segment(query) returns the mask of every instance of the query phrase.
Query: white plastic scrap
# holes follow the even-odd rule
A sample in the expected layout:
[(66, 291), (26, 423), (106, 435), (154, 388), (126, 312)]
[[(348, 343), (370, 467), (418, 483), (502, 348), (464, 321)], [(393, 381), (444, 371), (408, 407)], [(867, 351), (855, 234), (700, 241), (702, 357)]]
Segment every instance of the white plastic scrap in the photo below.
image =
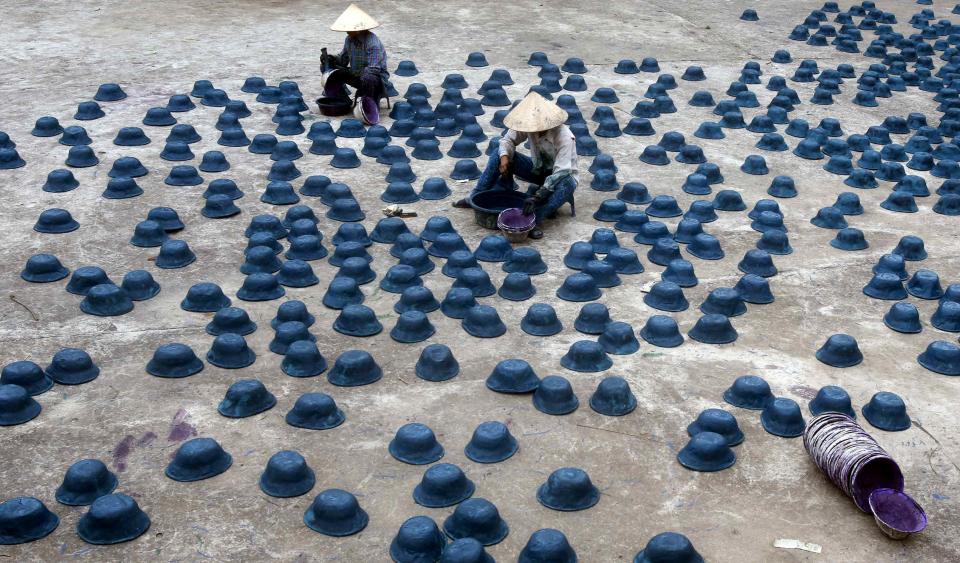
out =
[(814, 553), (821, 553), (822, 547), (816, 543), (804, 542), (794, 539), (785, 539), (781, 538), (776, 540), (773, 547), (785, 549), (798, 549)]

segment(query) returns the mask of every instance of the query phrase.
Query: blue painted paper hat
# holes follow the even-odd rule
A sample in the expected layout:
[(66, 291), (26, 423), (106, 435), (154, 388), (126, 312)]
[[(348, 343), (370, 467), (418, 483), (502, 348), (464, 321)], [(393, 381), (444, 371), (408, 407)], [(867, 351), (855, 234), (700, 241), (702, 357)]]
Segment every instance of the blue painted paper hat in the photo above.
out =
[(475, 485), (458, 466), (447, 463), (440, 463), (427, 469), (420, 482), (413, 491), (413, 497), (416, 503), (430, 508), (440, 508), (454, 505), (462, 502), (472, 496), (475, 490)]
[(663, 238), (672, 238), (669, 228), (664, 223), (657, 221), (650, 221), (648, 220), (641, 225), (638, 233), (635, 235), (634, 240), (641, 244), (653, 246), (659, 240)]
[(814, 399), (810, 401), (809, 406), (810, 412), (815, 416), (825, 412), (834, 412), (844, 414), (852, 419), (856, 419), (856, 414), (852, 406), (850, 396), (843, 388), (831, 385), (827, 385), (820, 389)]
[(915, 271), (907, 285), (907, 291), (915, 297), (923, 299), (940, 299), (944, 294), (940, 281), (939, 275), (935, 272), (931, 270), (921, 268)]
[(432, 430), (424, 424), (416, 423), (408, 423), (398, 429), (388, 448), (391, 455), (399, 461), (414, 465), (424, 465), (432, 463), (443, 457), (444, 450), (437, 440)]
[(945, 295), (940, 301), (937, 309), (931, 317), (931, 324), (937, 329), (949, 332), (960, 332), (960, 303), (949, 300), (950, 295)]
[(581, 241), (577, 241), (572, 244), (569, 249), (564, 258), (564, 264), (569, 268), (577, 270), (582, 270), (589, 261), (598, 259), (592, 246), (589, 242)]
[(242, 309), (234, 307), (224, 307), (216, 311), (212, 320), (205, 326), (206, 333), (216, 336), (227, 333), (232, 333), (240, 335), (246, 335), (256, 331), (257, 325), (250, 318), (246, 311)]
[(632, 326), (623, 322), (611, 322), (605, 328), (598, 340), (599, 343), (608, 354), (621, 355), (627, 355), (636, 352), (639, 348), (639, 342), (634, 334)]
[(267, 176), (268, 181), (284, 181), (289, 182), (301, 176), (301, 172), (297, 168), (293, 162), (289, 160), (281, 160), (273, 163)]
[(274, 336), (269, 345), (270, 352), (283, 355), (287, 353), (289, 347), (292, 343), (303, 340), (312, 342), (316, 342), (316, 337), (308, 331), (308, 327), (300, 321), (293, 320), (279, 323), (275, 328)]
[(687, 468), (695, 471), (706, 472), (719, 471), (730, 467), (736, 462), (736, 456), (728, 444), (725, 437), (710, 431), (703, 431), (691, 435), (691, 439), (685, 447), (678, 453), (677, 458), (680, 464)]
[(683, 214), (675, 198), (671, 196), (662, 194), (653, 198), (653, 199), (645, 211), (648, 216), (662, 218), (666, 218), (679, 216)]
[(212, 107), (225, 107), (230, 100), (227, 94), (224, 90), (215, 88), (206, 91), (202, 96), (201, 101), (201, 105)]
[(354, 279), (358, 284), (362, 285), (371, 282), (376, 278), (376, 274), (371, 268), (368, 261), (361, 257), (354, 256), (346, 259), (341, 266), (335, 277), (348, 277)]
[(259, 480), (261, 490), (272, 497), (286, 498), (300, 496), (312, 489), (316, 481), (314, 472), (307, 464), (302, 455), (294, 451), (285, 450), (276, 453), (269, 459), (266, 467)]
[(53, 381), (46, 375), (41, 367), (32, 361), (16, 361), (4, 366), (0, 376), (0, 384), (5, 385), (17, 385), (25, 389), (29, 395), (33, 396), (41, 394), (52, 387)]
[(595, 253), (600, 254), (606, 254), (612, 249), (620, 246), (615, 233), (613, 230), (606, 228), (597, 228), (592, 232), (590, 243)]
[(578, 272), (567, 277), (560, 288), (556, 292), (557, 296), (566, 301), (580, 302), (591, 301), (599, 298), (602, 294), (593, 277), (586, 273)]
[(703, 234), (703, 228), (701, 223), (696, 219), (684, 217), (678, 224), (673, 238), (677, 242), (684, 244), (688, 244), (692, 242), (694, 237), (700, 234)]
[(803, 434), (806, 424), (799, 406), (794, 400), (782, 397), (777, 397), (766, 404), (761, 414), (761, 422), (764, 429), (769, 433), (779, 437), (792, 438), (797, 437)]
[(422, 379), (434, 382), (445, 381), (457, 376), (460, 370), (458, 362), (454, 357), (450, 348), (442, 344), (431, 344), (423, 349), (416, 364), (415, 369), (416, 375)]
[(546, 528), (537, 531), (532, 534), (520, 554), (518, 563), (538, 563), (548, 561), (558, 563), (576, 563), (578, 559), (575, 552), (562, 532), (558, 530)]
[(229, 170), (230, 165), (225, 156), (221, 151), (206, 151), (203, 156), (198, 170), (205, 172), (210, 172), (214, 173)]
[(99, 119), (106, 115), (97, 102), (93, 101), (85, 101), (78, 104), (77, 110), (74, 115), (74, 119), (83, 121)]
[(381, 332), (383, 328), (374, 311), (368, 307), (358, 304), (348, 304), (342, 310), (333, 324), (333, 328), (338, 332), (349, 336), (364, 337), (372, 336)]
[(671, 282), (676, 284), (683, 288), (694, 287), (699, 283), (692, 263), (681, 258), (677, 258), (668, 262), (666, 267), (661, 274), (661, 280), (667, 282)]
[(723, 437), (727, 445), (731, 447), (740, 444), (744, 439), (744, 434), (740, 429), (735, 417), (728, 412), (721, 409), (711, 408), (703, 411), (699, 414), (696, 420), (687, 426), (687, 432), (691, 437), (703, 432), (711, 432), (719, 435)]
[(884, 431), (900, 431), (908, 429), (911, 425), (911, 421), (906, 411), (906, 405), (898, 395), (890, 392), (878, 392), (873, 396), (868, 404), (863, 407), (861, 412), (871, 425)]
[(63, 133), (64, 129), (56, 118), (51, 116), (44, 116), (37, 119), (34, 127), (31, 131), (31, 135), (39, 137), (51, 137), (59, 135)]
[(590, 406), (594, 411), (607, 416), (623, 416), (635, 410), (637, 402), (626, 380), (616, 376), (612, 376), (603, 379), (598, 385), (590, 399)]
[(173, 458), (165, 469), (165, 474), (174, 481), (191, 482), (210, 478), (225, 472), (232, 464), (232, 456), (228, 453), (212, 438), (196, 438), (184, 442), (175, 453)]
[(880, 207), (892, 211), (902, 213), (915, 213), (919, 209), (914, 198), (913, 194), (907, 192), (897, 191), (892, 191), (883, 202), (880, 203)]
[(723, 397), (726, 402), (738, 407), (754, 410), (763, 410), (768, 403), (772, 402), (773, 395), (767, 382), (761, 378), (753, 375), (745, 375), (737, 378), (729, 389), (725, 391)]
[[(412, 247), (404, 251), (400, 256), (400, 264), (407, 265), (413, 267), (417, 274), (421, 276), (433, 271), (435, 269), (435, 265), (425, 250), (420, 247)], [(417, 237), (411, 233), (406, 233), (400, 236), (398, 240), (406, 236)], [(419, 238), (415, 239), (419, 242)]]
[(71, 465), (68, 469), (61, 484), (56, 491), (56, 498), (59, 503), (71, 506), (84, 506), (92, 504), (96, 499), (109, 494), (116, 488), (118, 481), (116, 475), (110, 471), (102, 461), (94, 459), (83, 459)]
[(106, 189), (101, 194), (103, 198), (110, 199), (126, 199), (142, 195), (144, 191), (133, 178), (127, 177), (120, 177), (116, 178), (112, 178), (108, 181)]
[(81, 516), (77, 525), (77, 535), (87, 543), (98, 545), (107, 545), (120, 543), (132, 540), (146, 532), (151, 523), (149, 517), (140, 508), (134, 499), (122, 493), (115, 493), (100, 497), (93, 502), (88, 512)]
[(223, 333), (215, 338), (205, 359), (211, 364), (226, 369), (238, 369), (253, 364), (257, 356), (248, 346), (242, 335), (231, 333)]
[(838, 231), (834, 239), (830, 241), (830, 245), (841, 250), (854, 251), (866, 249), (869, 245), (865, 238), (864, 233), (859, 229), (848, 227)]
[(580, 402), (574, 393), (569, 381), (561, 376), (551, 375), (543, 378), (533, 395), (532, 401), (536, 409), (547, 414), (556, 415), (562, 415), (570, 413), (577, 409)]
[(486, 380), (486, 386), (493, 391), (504, 393), (528, 393), (534, 391), (541, 381), (532, 368), (526, 361), (519, 359), (507, 359), (498, 363)]
[(43, 192), (58, 193), (67, 192), (77, 188), (80, 184), (75, 178), (72, 172), (66, 169), (55, 169), (49, 173), (42, 187)]
[(480, 177), (480, 171), (476, 164), (473, 160), (458, 160), (455, 165), (450, 177), (455, 180), (473, 180)]
[(288, 345), (280, 368), (284, 373), (292, 377), (312, 377), (323, 373), (327, 368), (327, 362), (318, 349), (316, 343), (311, 340), (297, 340)]
[(552, 509), (562, 511), (575, 511), (587, 509), (599, 502), (600, 491), (591, 481), (587, 473), (583, 469), (567, 467), (559, 469), (550, 474), (546, 482), (539, 487), (537, 494), (538, 501), (545, 506)]
[(908, 334), (918, 333), (922, 331), (922, 326), (919, 311), (916, 306), (911, 303), (905, 302), (899, 302), (893, 304), (883, 318), (884, 324), (889, 328), (897, 332)]
[(551, 336), (558, 333), (562, 330), (562, 325), (555, 311), (551, 305), (543, 303), (538, 303), (530, 306), (521, 322), (521, 329), (527, 333), (536, 336)]
[(470, 441), (465, 447), (464, 452), (469, 459), (478, 463), (495, 463), (503, 461), (513, 456), (519, 449), (519, 445), (508, 429), (503, 423), (496, 421), (488, 421), (480, 424), (474, 431)]
[(116, 146), (141, 146), (149, 144), (150, 140), (140, 127), (124, 127), (119, 130), (113, 142)]
[[(83, 168), (95, 166), (99, 164), (99, 160), (90, 147), (86, 145), (75, 145), (70, 148), (65, 164), (70, 167), (75, 168)], [(0, 169), (10, 169), (22, 167), (26, 163), (20, 158), (15, 149), (0, 149)]]
[(720, 287), (712, 290), (704, 301), (700, 307), (701, 312), (709, 314), (721, 314), (728, 317), (733, 317), (741, 315), (746, 312), (746, 307), (744, 302), (738, 291), (734, 288), (728, 288)]
[[(395, 180), (389, 182), (387, 186), (380, 196), (381, 200), (387, 203), (394, 203), (399, 204), (412, 203), (420, 200), (420, 196), (415, 192), (409, 181), (399, 181)], [(399, 164), (398, 166), (408, 167), (408, 164)]]
[(855, 339), (851, 336), (844, 334), (835, 334), (830, 336), (824, 344), (816, 353), (817, 359), (826, 364), (835, 367), (842, 368), (854, 366), (862, 362), (863, 356)]
[(179, 165), (172, 168), (167, 178), (165, 178), (164, 183), (171, 186), (195, 186), (203, 183), (202, 177), (200, 177), (196, 168), (189, 165)]
[(654, 284), (649, 291), (643, 298), (644, 303), (653, 308), (664, 311), (675, 312), (686, 310), (689, 304), (682, 291), (682, 288), (676, 283), (664, 280)]
[(96, 266), (84, 266), (79, 268), (74, 272), (65, 288), (67, 292), (77, 295), (85, 296), (92, 287), (102, 284), (110, 284), (112, 282), (103, 269)]
[(240, 269), (241, 273), (249, 275), (255, 273), (274, 273), (280, 270), (281, 262), (277, 256), (274, 248), (264, 245), (248, 247), (244, 253), (245, 260)]
[(749, 274), (755, 274), (762, 277), (771, 277), (777, 274), (777, 269), (769, 252), (759, 249), (748, 250), (738, 265), (738, 269), (743, 272)]
[(391, 330), (390, 335), (393, 340), (403, 343), (412, 343), (424, 341), (430, 337), (435, 333), (435, 329), (425, 314), (418, 310), (409, 310), (404, 312), (399, 316), (395, 327)]
[(673, 532), (663, 532), (651, 538), (645, 547), (634, 558), (633, 563), (654, 563), (665, 562), (688, 563), (703, 563), (703, 558), (694, 548), (689, 539), (682, 534)]
[(470, 268), (465, 268), (460, 272), (452, 287), (457, 288), (466, 288), (470, 290), (475, 297), (486, 297), (496, 293), (496, 289), (487, 273), (481, 267), (472, 267)]
[(327, 374), (327, 379), (331, 384), (343, 387), (353, 387), (370, 384), (380, 380), (383, 376), (383, 372), (369, 353), (362, 350), (347, 350), (338, 357), (332, 368)]
[(241, 87), (241, 91), (248, 93), (258, 93), (266, 86), (266, 82), (262, 77), (256, 76), (252, 76), (245, 79), (243, 86)]
[[(672, 260), (676, 259), (681, 257), (679, 245), (676, 241), (671, 238), (662, 237), (655, 240), (651, 248), (647, 253), (647, 257), (652, 263), (665, 266)], [(650, 226), (649, 222), (645, 227)]]
[[(441, 310), (447, 317), (458, 319), (464, 319), (470, 310), (477, 305), (476, 299), (471, 290), (467, 288), (452, 287), (447, 293), (441, 303)], [(501, 335), (507, 329), (501, 322), (501, 326), (490, 333), (494, 336), (499, 336), (498, 331)], [(489, 316), (489, 310), (482, 313), (476, 311), (475, 316)]]
[[(465, 332), (473, 336), (483, 338), (494, 338), (503, 335), (506, 331), (506, 327), (500, 318), (495, 308), (487, 305), (476, 305), (467, 309), (461, 325)], [(453, 307), (449, 306), (445, 309), (442, 303), (441, 307), (448, 316), (452, 316), (453, 311)]]
[(908, 294), (899, 277), (895, 274), (884, 272), (875, 274), (863, 289), (863, 293), (868, 296), (877, 299), (896, 300), (905, 299)]
[(323, 393), (314, 392), (304, 394), (299, 397), (292, 408), (285, 416), (287, 424), (296, 427), (314, 430), (323, 430), (337, 427), (343, 423), (345, 416), (330, 396)]
[(561, 365), (567, 369), (573, 371), (591, 373), (603, 371), (612, 367), (612, 361), (599, 343), (587, 340), (580, 340), (573, 343), (566, 354), (561, 359)]
[(940, 340), (930, 343), (924, 352), (917, 357), (918, 364), (936, 373), (951, 376), (955, 376), (960, 375), (960, 347), (950, 342)]
[(906, 270), (905, 261), (904, 257), (898, 254), (893, 253), (882, 255), (873, 269), (873, 273), (887, 272), (897, 274), (901, 280), (905, 280), (909, 277)]
[(669, 164), (670, 160), (663, 148), (657, 145), (649, 145), (644, 148), (640, 158), (641, 161), (647, 164), (660, 166)]
[(85, 313), (98, 316), (117, 316), (130, 312), (134, 307), (133, 302), (122, 289), (112, 283), (97, 284), (89, 289), (80, 304), (80, 309)]
[(960, 195), (954, 194), (945, 194), (940, 196), (939, 200), (934, 205), (932, 209), (936, 213), (947, 216), (956, 216), (960, 215)]
[[(752, 226), (757, 230), (763, 228), (758, 226), (767, 222), (760, 238), (756, 244), (757, 249), (761, 250), (769, 254), (782, 255), (792, 254), (793, 250), (786, 232), (774, 227), (777, 226), (782, 226), (782, 218), (776, 216), (771, 212), (764, 212), (761, 216)], [(777, 218), (775, 223), (770, 222), (773, 217)]]
[(502, 298), (513, 301), (522, 301), (531, 298), (536, 294), (536, 290), (533, 285), (528, 274), (521, 272), (514, 272), (509, 274), (505, 277), (502, 285), (497, 293)]
[(188, 345), (180, 343), (169, 343), (162, 345), (156, 349), (151, 359), (146, 366), (146, 372), (157, 377), (170, 378), (181, 378), (196, 374), (203, 370), (203, 363)]
[(276, 404), (276, 399), (259, 380), (253, 379), (238, 380), (228, 388), (224, 398), (219, 404), (217, 410), (221, 415), (233, 418), (240, 418), (252, 416), (270, 409)]
[(503, 540), (509, 532), (509, 528), (500, 515), (498, 509), (490, 502), (481, 498), (470, 498), (457, 505), (453, 513), (445, 521), (443, 526), (447, 535), (453, 539), (472, 538), (485, 545), (493, 545)]
[(627, 275), (641, 273), (644, 269), (635, 251), (631, 249), (619, 247), (621, 248), (612, 248), (602, 261), (609, 264), (614, 267), (614, 272), (618, 274), (625, 274)]
[[(199, 312), (215, 312), (222, 308), (230, 306), (231, 302), (229, 298), (225, 295), (220, 287), (214, 283), (202, 282), (194, 285), (189, 288), (185, 298), (180, 302), (180, 307), (186, 311)], [(273, 257), (272, 250), (269, 255)]]
[[(390, 555), (393, 561), (399, 563), (418, 563), (428, 561), (438, 561), (447, 544), (446, 536), (440, 530), (432, 518), (425, 516), (414, 516), (403, 523), (390, 545)], [(471, 66), (486, 66), (485, 59), (482, 64)]]
[(0, 426), (10, 426), (22, 424), (36, 418), (41, 411), (41, 405), (31, 397), (27, 390), (19, 385), (5, 383), (0, 385)]
[(33, 227), (35, 231), (42, 233), (59, 234), (75, 231), (80, 225), (66, 209), (52, 208), (45, 210), (41, 213)]
[[(640, 233), (644, 225), (651, 221), (643, 211), (631, 209), (627, 209), (615, 223), (614, 228), (617, 230), (630, 233)], [(647, 203), (651, 198), (648, 193), (646, 186), (636, 183), (627, 183), (618, 195), (618, 199), (627, 203)], [(634, 187), (628, 190), (628, 186), (632, 184)], [(637, 201), (638, 198), (646, 201)]]
[(739, 335), (730, 322), (727, 316), (720, 314), (712, 313), (704, 315), (698, 319), (695, 325), (688, 333), (689, 337), (696, 341), (708, 344), (725, 344), (734, 342)]
[(535, 248), (527, 246), (522, 246), (517, 248), (512, 249), (503, 265), (503, 271), (510, 273), (519, 272), (533, 276), (547, 272), (547, 264), (540, 255), (540, 251)]
[(362, 221), (365, 217), (365, 215), (356, 199), (351, 198), (339, 198), (333, 201), (326, 213), (327, 217), (335, 221), (350, 222)]

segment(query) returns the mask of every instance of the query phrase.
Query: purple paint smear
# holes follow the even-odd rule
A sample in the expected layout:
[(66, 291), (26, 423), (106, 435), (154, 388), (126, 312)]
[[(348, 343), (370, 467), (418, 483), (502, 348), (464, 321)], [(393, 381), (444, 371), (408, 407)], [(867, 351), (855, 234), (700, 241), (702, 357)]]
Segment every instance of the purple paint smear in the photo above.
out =
[(118, 472), (122, 472), (126, 470), (127, 466), (127, 459), (134, 448), (135, 438), (131, 435), (126, 435), (115, 447), (112, 453), (112, 464)]
[(188, 412), (183, 409), (179, 409), (175, 415), (171, 423), (167, 439), (170, 442), (181, 442), (189, 438), (198, 434), (196, 427), (191, 424), (186, 420), (189, 416)]

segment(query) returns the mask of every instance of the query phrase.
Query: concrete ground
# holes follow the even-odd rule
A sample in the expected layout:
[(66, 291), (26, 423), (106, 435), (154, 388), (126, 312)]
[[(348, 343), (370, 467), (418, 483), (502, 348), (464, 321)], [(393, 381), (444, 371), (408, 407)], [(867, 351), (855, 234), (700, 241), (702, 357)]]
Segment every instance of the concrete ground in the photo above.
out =
[[(919, 302), (926, 328), (919, 336), (893, 333), (880, 322), (889, 304), (861, 294), (875, 261), (907, 233), (922, 236), (931, 256), (919, 266), (938, 271), (945, 284), (960, 277), (956, 219), (932, 213), (933, 197), (919, 201), (919, 214), (894, 214), (878, 208), (890, 188), (858, 192), (868, 211), (850, 222), (864, 231), (871, 245), (865, 252), (843, 253), (827, 245), (835, 232), (813, 227), (808, 219), (845, 189), (838, 177), (788, 153), (764, 153), (772, 174), (752, 177), (737, 170), (759, 136), (732, 130), (725, 141), (696, 141), (752, 207), (777, 173), (793, 175), (802, 196), (781, 202), (795, 253), (775, 258), (781, 273), (771, 280), (776, 301), (733, 320), (740, 340), (721, 347), (688, 341), (677, 349), (642, 348), (602, 374), (578, 374), (561, 369), (559, 359), (580, 335), (572, 327), (579, 305), (556, 300), (553, 293), (570, 272), (561, 265), (566, 248), (599, 226), (590, 214), (609, 195), (589, 190), (588, 158), (583, 158), (577, 218), (564, 211), (537, 246), (551, 270), (534, 280), (539, 295), (524, 304), (489, 298), (510, 329), (503, 338), (485, 342), (465, 335), (456, 322), (438, 313), (430, 316), (438, 331), (430, 341), (450, 344), (462, 367), (462, 375), (444, 384), (420, 381), (411, 370), (423, 345), (397, 345), (385, 332), (368, 340), (345, 337), (329, 329), (336, 312), (323, 308), (320, 297), (336, 270), (325, 262), (312, 263), (322, 282), (313, 288), (288, 290), (286, 299), (303, 299), (318, 318), (314, 331), (328, 361), (351, 347), (370, 350), (386, 371), (380, 383), (360, 388), (333, 388), (323, 377), (294, 380), (279, 371), (280, 357), (266, 350), (277, 302), (240, 303), (261, 326), (248, 340), (259, 356), (254, 366), (236, 372), (212, 367), (182, 381), (151, 378), (142, 368), (158, 345), (177, 340), (205, 354), (212, 339), (202, 330), (210, 316), (185, 312), (177, 306), (191, 284), (215, 281), (232, 297), (240, 285), (244, 227), (254, 214), (285, 211), (259, 202), (268, 160), (241, 149), (224, 149), (233, 167), (227, 174), (246, 191), (238, 217), (214, 222), (200, 217), (202, 188), (171, 188), (161, 183), (171, 164), (158, 158), (166, 131), (149, 127), (150, 146), (119, 148), (110, 142), (119, 127), (137, 125), (146, 110), (204, 78), (250, 104), (255, 114), (242, 122), (248, 135), (272, 131), (271, 111), (238, 90), (248, 75), (297, 80), (308, 101), (319, 95), (319, 48), (339, 46), (342, 37), (326, 28), (344, 7), (338, 2), (124, 2), (58, 1), (27, 3), (1, 0), (0, 128), (14, 139), (28, 167), (1, 172), (4, 276), (0, 276), (0, 362), (29, 359), (44, 365), (61, 346), (84, 347), (103, 369), (99, 379), (78, 387), (59, 386), (37, 398), (44, 410), (35, 421), (0, 431), (0, 497), (36, 495), (63, 519), (51, 537), (24, 546), (0, 546), (0, 556), (15, 561), (65, 560), (168, 561), (387, 561), (387, 545), (404, 519), (423, 513), (441, 522), (452, 510), (421, 508), (409, 496), (425, 468), (401, 464), (387, 454), (387, 443), (401, 424), (419, 420), (434, 429), (448, 454), (478, 485), (476, 496), (493, 500), (512, 529), (506, 540), (488, 551), (500, 561), (513, 561), (535, 529), (558, 527), (586, 562), (630, 561), (652, 535), (668, 530), (683, 532), (710, 561), (947, 561), (960, 559), (957, 382), (922, 369), (914, 359), (931, 341), (956, 337), (928, 326), (936, 302)], [(775, 49), (788, 48), (796, 60), (815, 58), (823, 69), (847, 61), (862, 72), (872, 60), (786, 40), (789, 30), (822, 2), (703, 2), (451, 2), (365, 2), (362, 6), (381, 21), (392, 70), (400, 59), (414, 59), (422, 74), (393, 80), (401, 94), (412, 81), (427, 83), (436, 101), (446, 73), (463, 72), (473, 93), (493, 68), (509, 68), (517, 84), (506, 90), (516, 100), (538, 79), (525, 59), (539, 49), (558, 64), (575, 55), (588, 62), (587, 85), (617, 88), (620, 124), (656, 74), (615, 75), (611, 68), (621, 58), (658, 57), (663, 71), (679, 76), (690, 63), (704, 66), (708, 82), (684, 83), (670, 94), (682, 111), (654, 120), (658, 135), (672, 129), (691, 135), (710, 110), (685, 105), (694, 90), (709, 89), (718, 100), (747, 60), (759, 60), (765, 79), (796, 67), (768, 62)], [(722, 406), (721, 393), (737, 376), (751, 373), (766, 377), (776, 393), (806, 403), (823, 384), (842, 384), (860, 407), (880, 389), (903, 395), (915, 425), (903, 433), (869, 430), (903, 467), (908, 491), (924, 506), (931, 522), (925, 533), (904, 542), (891, 541), (811, 464), (799, 439), (781, 439), (763, 432), (756, 412), (733, 409), (747, 437), (732, 469), (715, 474), (687, 472), (674, 458), (687, 439), (685, 427), (703, 408)], [(133, 496), (153, 519), (150, 532), (133, 542), (111, 547), (92, 547), (76, 537), (74, 526), (85, 509), (60, 506), (52, 496), (68, 465), (86, 456), (104, 460), (121, 477), (119, 490)], [(117, 281), (130, 269), (148, 268), (163, 286), (161, 294), (123, 317), (99, 318), (82, 314), (63, 283), (27, 284), (16, 275), (27, 257), (36, 252), (53, 252), (70, 268), (99, 264)], [(62, 166), (67, 150), (53, 141), (28, 135), (36, 117), (52, 114), (69, 124), (77, 103), (90, 98), (102, 82), (119, 82), (131, 96), (106, 105), (107, 118), (85, 123), (103, 165), (74, 171), (82, 187), (69, 193), (49, 194), (40, 189), (47, 172)], [(541, 376), (556, 372), (570, 378), (583, 406), (571, 416), (553, 417), (534, 410), (528, 397), (490, 393), (482, 382), (499, 359), (528, 359)], [(706, 229), (720, 238), (728, 257), (716, 263), (693, 259), (701, 284), (685, 292), (693, 306), (676, 316), (684, 333), (695, 324), (697, 306), (711, 289), (735, 284), (738, 260), (758, 239), (743, 213), (724, 213)], [(188, 226), (182, 234), (199, 258), (181, 270), (160, 270), (150, 264), (156, 253), (127, 243), (135, 225), (156, 205), (175, 206)], [(848, 134), (914, 110), (936, 117), (930, 95), (912, 89), (869, 110), (850, 104), (855, 88), (848, 83), (835, 106), (800, 105), (794, 115), (811, 121), (838, 116)], [(333, 486), (354, 492), (370, 515), (369, 527), (354, 538), (333, 539), (311, 532), (300, 521), (314, 494)], [(658, 137), (597, 140), (617, 160), (619, 182), (643, 181), (653, 193), (675, 195), (684, 209), (694, 200), (679, 188), (691, 165), (649, 167), (636, 160), (644, 145)], [(162, 469), (182, 441), (195, 435), (215, 437), (235, 458), (226, 475), (188, 485), (165, 479)], [(604, 493), (599, 504), (586, 512), (559, 514), (536, 503), (535, 488), (562, 465), (585, 468)], [(298, 499), (274, 499), (261, 494), (256, 482), (269, 456), (281, 449), (298, 449), (318, 474), (314, 492)], [(364, 157), (360, 169), (332, 170), (328, 158), (308, 155), (296, 163), (305, 175), (325, 174), (352, 187), (373, 227), (380, 214), (384, 167)], [(621, 243), (640, 252), (646, 271), (603, 293), (614, 318), (640, 328), (653, 311), (640, 298), (662, 269), (645, 260), (646, 248), (621, 235)], [(313, 432), (287, 427), (282, 418), (298, 396), (307, 391), (328, 391), (346, 412), (348, 422), (333, 431)], [(477, 423), (504, 420), (521, 443), (519, 455), (488, 467), (468, 461), (461, 451)], [(279, 399), (276, 409), (238, 421), (217, 415), (216, 406), (233, 380), (259, 377)], [(141, 197), (119, 201), (100, 198), (110, 161), (125, 154), (138, 157), (151, 171)], [(614, 373), (630, 380), (640, 408), (622, 419), (599, 416), (585, 404), (598, 381)], [(841, 370), (818, 363), (813, 354), (830, 333), (854, 334), (866, 358), (860, 366)], [(522, 314), (536, 300), (555, 304), (567, 328), (556, 338), (536, 338), (519, 331)], [(448, 215), (472, 247), (486, 234), (467, 212), (450, 210), (449, 200), (413, 204), (415, 232), (434, 214)], [(66, 207), (83, 226), (71, 235), (40, 235), (30, 229), (40, 212), (49, 207)], [(193, 151), (217, 149), (216, 108), (200, 107), (180, 117), (205, 137)], [(368, 285), (363, 290), (387, 329), (393, 326), (395, 296)], [(419, 178), (449, 175), (453, 161), (412, 161)], [(822, 544), (822, 554), (773, 548), (778, 537)], [(880, 7), (896, 12), (905, 35), (915, 3), (883, 1)], [(374, 267), (381, 276), (393, 262), (384, 245), (373, 246)], [(463, 66), (468, 51), (484, 51), (492, 67), (474, 70)], [(438, 270), (425, 283), (440, 297), (451, 284)], [(737, 18), (745, 7), (757, 8), (761, 22), (743, 23)], [(595, 107), (588, 92), (574, 94), (586, 117)], [(327, 245), (338, 223), (320, 219)], [(765, 106), (773, 93), (757, 85), (751, 88)], [(952, 3), (936, 2), (937, 17), (947, 17)], [(486, 267), (497, 286), (504, 276), (498, 267)], [(811, 84), (791, 84), (809, 101)], [(451, 182), (458, 197), (471, 185)], [(340, 140), (341, 146), (361, 147), (359, 140)]]

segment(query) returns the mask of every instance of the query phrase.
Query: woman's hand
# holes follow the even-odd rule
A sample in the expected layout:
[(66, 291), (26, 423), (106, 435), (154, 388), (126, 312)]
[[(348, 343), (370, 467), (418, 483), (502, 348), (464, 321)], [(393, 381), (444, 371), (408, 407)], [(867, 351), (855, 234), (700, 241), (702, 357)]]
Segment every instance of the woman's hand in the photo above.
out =
[(501, 155), (499, 165), (499, 171), (501, 175), (505, 175), (509, 172), (510, 166), (510, 158), (506, 155)]

